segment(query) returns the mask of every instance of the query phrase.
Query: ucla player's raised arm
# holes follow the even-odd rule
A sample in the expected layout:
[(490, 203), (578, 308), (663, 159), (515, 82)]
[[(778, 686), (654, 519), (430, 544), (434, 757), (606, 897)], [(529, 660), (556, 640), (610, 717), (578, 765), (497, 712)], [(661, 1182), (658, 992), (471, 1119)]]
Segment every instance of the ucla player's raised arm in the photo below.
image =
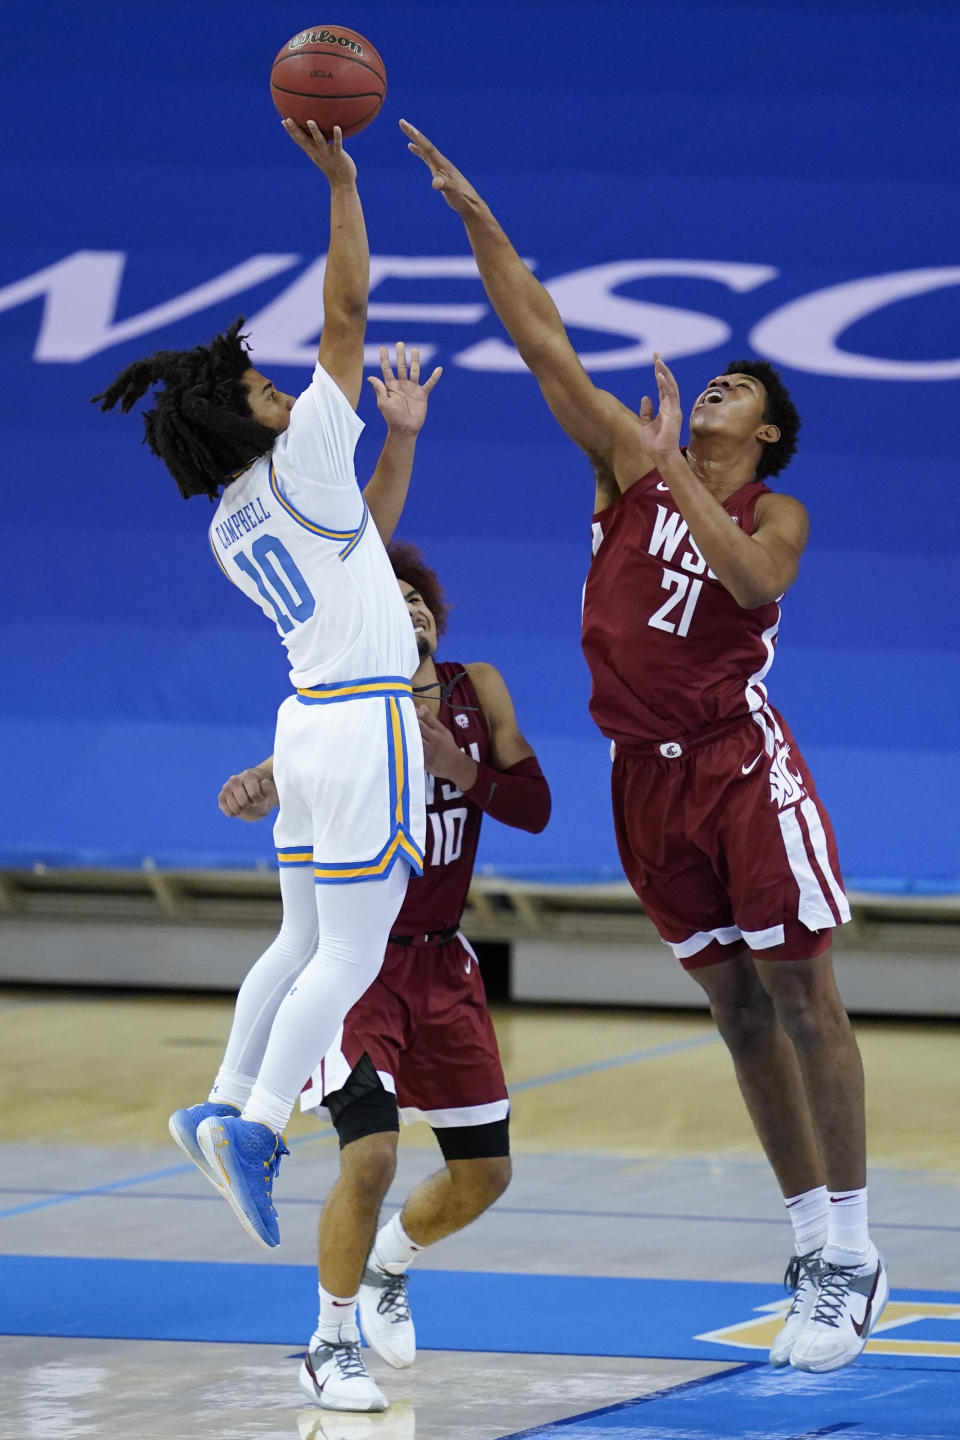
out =
[(369, 248), (362, 208), (356, 185), (356, 166), (343, 149), (340, 127), (334, 127), (332, 140), (328, 143), (314, 121), (310, 121), (306, 130), (287, 118), (283, 123), (287, 133), (329, 180), (331, 196), (330, 237), (323, 284), (323, 329), (317, 359), (341, 390), (352, 408), (357, 406), (362, 388), (363, 372), (363, 349), (369, 287)]

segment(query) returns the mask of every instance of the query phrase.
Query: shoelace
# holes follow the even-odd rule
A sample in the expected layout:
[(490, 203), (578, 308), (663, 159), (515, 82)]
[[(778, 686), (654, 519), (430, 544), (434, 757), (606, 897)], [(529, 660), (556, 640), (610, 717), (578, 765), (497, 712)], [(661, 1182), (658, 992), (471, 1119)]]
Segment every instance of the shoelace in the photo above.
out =
[(798, 1311), (805, 1297), (804, 1292), (808, 1285), (818, 1286), (821, 1267), (819, 1252), (811, 1252), (805, 1256), (794, 1255), (789, 1262), (784, 1277), (785, 1290), (794, 1292), (794, 1297), (787, 1314), (787, 1319), (792, 1318)]
[(278, 1136), (276, 1148), (272, 1156), (262, 1162), (265, 1170), (264, 1181), (268, 1199), (272, 1202), (272, 1188), (273, 1180), (279, 1172), (281, 1158), (290, 1153), (285, 1144), (282, 1136)]
[(347, 1343), (329, 1347), (340, 1377), (344, 1379), (367, 1377), (367, 1371), (362, 1357), (359, 1343)]
[(377, 1313), (389, 1317), (392, 1323), (403, 1323), (410, 1320), (410, 1312), (407, 1294), (407, 1274), (394, 1275), (387, 1274), (377, 1304)]
[(812, 1316), (812, 1321), (834, 1328), (838, 1327), (840, 1314), (848, 1298), (852, 1282), (856, 1273), (855, 1269), (823, 1264), (819, 1278), (818, 1297)]

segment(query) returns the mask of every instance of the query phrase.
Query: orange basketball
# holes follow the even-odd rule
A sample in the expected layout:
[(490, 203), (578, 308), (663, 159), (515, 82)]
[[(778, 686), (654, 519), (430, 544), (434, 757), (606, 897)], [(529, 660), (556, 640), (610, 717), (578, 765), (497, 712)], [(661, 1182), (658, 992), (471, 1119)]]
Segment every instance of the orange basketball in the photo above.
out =
[(375, 118), (382, 106), (386, 90), (385, 66), (376, 49), (360, 34), (343, 26), (327, 25), (302, 31), (292, 37), (281, 49), (273, 63), (270, 79), (271, 97), (281, 116), (291, 118), (304, 128), (308, 120), (313, 120), (329, 139), (336, 124), (345, 137), (359, 132)]

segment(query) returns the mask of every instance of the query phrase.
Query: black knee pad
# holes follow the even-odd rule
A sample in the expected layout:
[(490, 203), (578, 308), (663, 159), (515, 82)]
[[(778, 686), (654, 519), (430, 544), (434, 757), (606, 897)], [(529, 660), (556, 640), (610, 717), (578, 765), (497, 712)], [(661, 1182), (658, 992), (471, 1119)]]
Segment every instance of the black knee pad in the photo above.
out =
[(486, 1158), (509, 1158), (509, 1117), (481, 1125), (434, 1128), (434, 1132), (445, 1160), (470, 1160)]
[(368, 1055), (365, 1052), (343, 1086), (325, 1097), (324, 1102), (337, 1133), (341, 1150), (348, 1144), (375, 1134), (399, 1131), (399, 1116), (396, 1097), (385, 1088)]

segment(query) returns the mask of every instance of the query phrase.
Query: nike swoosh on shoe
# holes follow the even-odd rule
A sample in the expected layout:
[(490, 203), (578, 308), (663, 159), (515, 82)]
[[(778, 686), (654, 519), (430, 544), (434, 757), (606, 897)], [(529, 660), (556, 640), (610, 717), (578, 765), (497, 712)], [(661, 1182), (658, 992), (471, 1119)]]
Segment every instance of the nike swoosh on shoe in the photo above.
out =
[(874, 1273), (873, 1284), (868, 1297), (863, 1321), (858, 1323), (851, 1314), (850, 1318), (852, 1326), (858, 1337), (863, 1338), (865, 1332), (869, 1336), (870, 1321), (872, 1316), (873, 1300), (879, 1283), (880, 1273), (879, 1263)]

